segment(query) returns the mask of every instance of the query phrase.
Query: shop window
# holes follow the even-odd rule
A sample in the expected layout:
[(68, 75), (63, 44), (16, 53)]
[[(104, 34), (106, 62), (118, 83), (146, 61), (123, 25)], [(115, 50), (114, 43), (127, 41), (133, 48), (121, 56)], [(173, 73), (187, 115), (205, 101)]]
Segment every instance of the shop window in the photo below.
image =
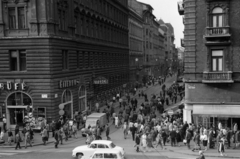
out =
[(79, 94), (78, 92), (79, 98), (79, 103), (78, 101), (79, 105), (79, 112), (86, 110), (86, 90), (85, 86), (81, 86), (79, 89)]
[(223, 71), (223, 50), (212, 50), (212, 71), (215, 72), (219, 72)]
[(25, 8), (23, 7), (9, 7), (8, 10), (9, 27), (9, 29), (25, 29), (26, 27), (25, 12)]
[(69, 69), (69, 62), (68, 51), (66, 50), (62, 50), (62, 69), (65, 70)]
[(37, 117), (41, 117), (45, 119), (46, 119), (46, 108), (42, 108), (41, 107), (37, 108)]
[(64, 112), (64, 116), (69, 119), (71, 119), (73, 114), (72, 103), (72, 94), (70, 90), (66, 90), (63, 92), (62, 101), (63, 105), (64, 103), (64, 109), (63, 107)]
[(70, 90), (66, 90), (63, 95), (63, 103), (71, 102), (71, 94)]
[(223, 27), (223, 9), (219, 7), (217, 7), (213, 9), (212, 14), (212, 27)]
[(13, 50), (11, 51), (10, 52), (10, 67), (11, 71), (26, 71), (26, 51), (24, 50)]

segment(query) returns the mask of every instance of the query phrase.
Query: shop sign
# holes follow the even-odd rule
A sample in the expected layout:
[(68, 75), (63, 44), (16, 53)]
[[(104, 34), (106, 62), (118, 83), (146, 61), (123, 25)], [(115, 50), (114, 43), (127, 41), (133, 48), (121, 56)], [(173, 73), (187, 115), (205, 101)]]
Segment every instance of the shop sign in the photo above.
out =
[(98, 76), (100, 77), (95, 78), (93, 81), (94, 84), (108, 84), (108, 79), (102, 76)]
[(41, 97), (44, 98), (48, 98), (48, 94), (42, 94)]
[(59, 82), (59, 88), (66, 88), (75, 86), (79, 84), (79, 80), (62, 80), (60, 81)]
[(10, 81), (6, 81), (8, 82), (6, 84), (2, 83), (0, 83), (0, 90), (10, 90), (8, 91), (15, 90), (15, 91), (20, 90), (25, 91), (27, 86), (25, 83), (26, 82), (18, 83), (14, 83)]

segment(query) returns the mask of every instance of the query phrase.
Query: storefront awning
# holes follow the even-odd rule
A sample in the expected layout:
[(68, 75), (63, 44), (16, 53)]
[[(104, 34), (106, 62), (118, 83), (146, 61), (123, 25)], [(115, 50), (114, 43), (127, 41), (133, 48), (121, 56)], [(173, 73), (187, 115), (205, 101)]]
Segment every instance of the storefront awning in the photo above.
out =
[(193, 114), (196, 115), (205, 115), (213, 117), (239, 117), (240, 119), (240, 105), (193, 105)]

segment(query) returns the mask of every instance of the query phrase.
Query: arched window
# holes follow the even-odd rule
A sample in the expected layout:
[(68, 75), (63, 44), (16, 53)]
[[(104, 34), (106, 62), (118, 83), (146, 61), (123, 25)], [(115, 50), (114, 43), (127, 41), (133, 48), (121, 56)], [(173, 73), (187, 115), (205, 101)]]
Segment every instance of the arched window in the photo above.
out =
[(26, 94), (22, 92), (15, 92), (11, 94), (7, 99), (7, 105), (10, 106), (29, 106), (27, 105), (31, 106), (32, 105), (32, 101), (30, 97)]
[(86, 109), (86, 90), (85, 86), (81, 86), (79, 89), (79, 94), (78, 92), (79, 98), (79, 112), (85, 111)]
[(223, 9), (219, 7), (217, 7), (213, 9), (212, 12), (212, 27), (223, 27)]
[(71, 102), (71, 91), (69, 90), (65, 90), (63, 95), (62, 102), (63, 103)]
[[(17, 125), (22, 126), (24, 122), (24, 120), (23, 120), (26, 115), (28, 115), (29, 112), (32, 112), (32, 105), (33, 105), (31, 97), (27, 94), (19, 91), (20, 92), (15, 92), (11, 94), (7, 97), (7, 114), (8, 122), (10, 125), (14, 125), (19, 124)], [(30, 109), (28, 113), (28, 110), (26, 108), (28, 107), (26, 106), (30, 106)]]

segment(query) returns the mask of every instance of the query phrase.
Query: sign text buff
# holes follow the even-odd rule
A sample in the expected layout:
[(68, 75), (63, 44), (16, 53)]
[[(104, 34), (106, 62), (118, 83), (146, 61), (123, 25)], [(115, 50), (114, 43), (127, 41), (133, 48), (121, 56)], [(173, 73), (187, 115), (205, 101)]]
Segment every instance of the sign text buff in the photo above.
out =
[(25, 91), (27, 86), (24, 82), (20, 83), (14, 83), (10, 81), (6, 81), (8, 82), (6, 84), (2, 83), (0, 83), (0, 90), (9, 90), (7, 91), (16, 90), (14, 91), (20, 90)]

